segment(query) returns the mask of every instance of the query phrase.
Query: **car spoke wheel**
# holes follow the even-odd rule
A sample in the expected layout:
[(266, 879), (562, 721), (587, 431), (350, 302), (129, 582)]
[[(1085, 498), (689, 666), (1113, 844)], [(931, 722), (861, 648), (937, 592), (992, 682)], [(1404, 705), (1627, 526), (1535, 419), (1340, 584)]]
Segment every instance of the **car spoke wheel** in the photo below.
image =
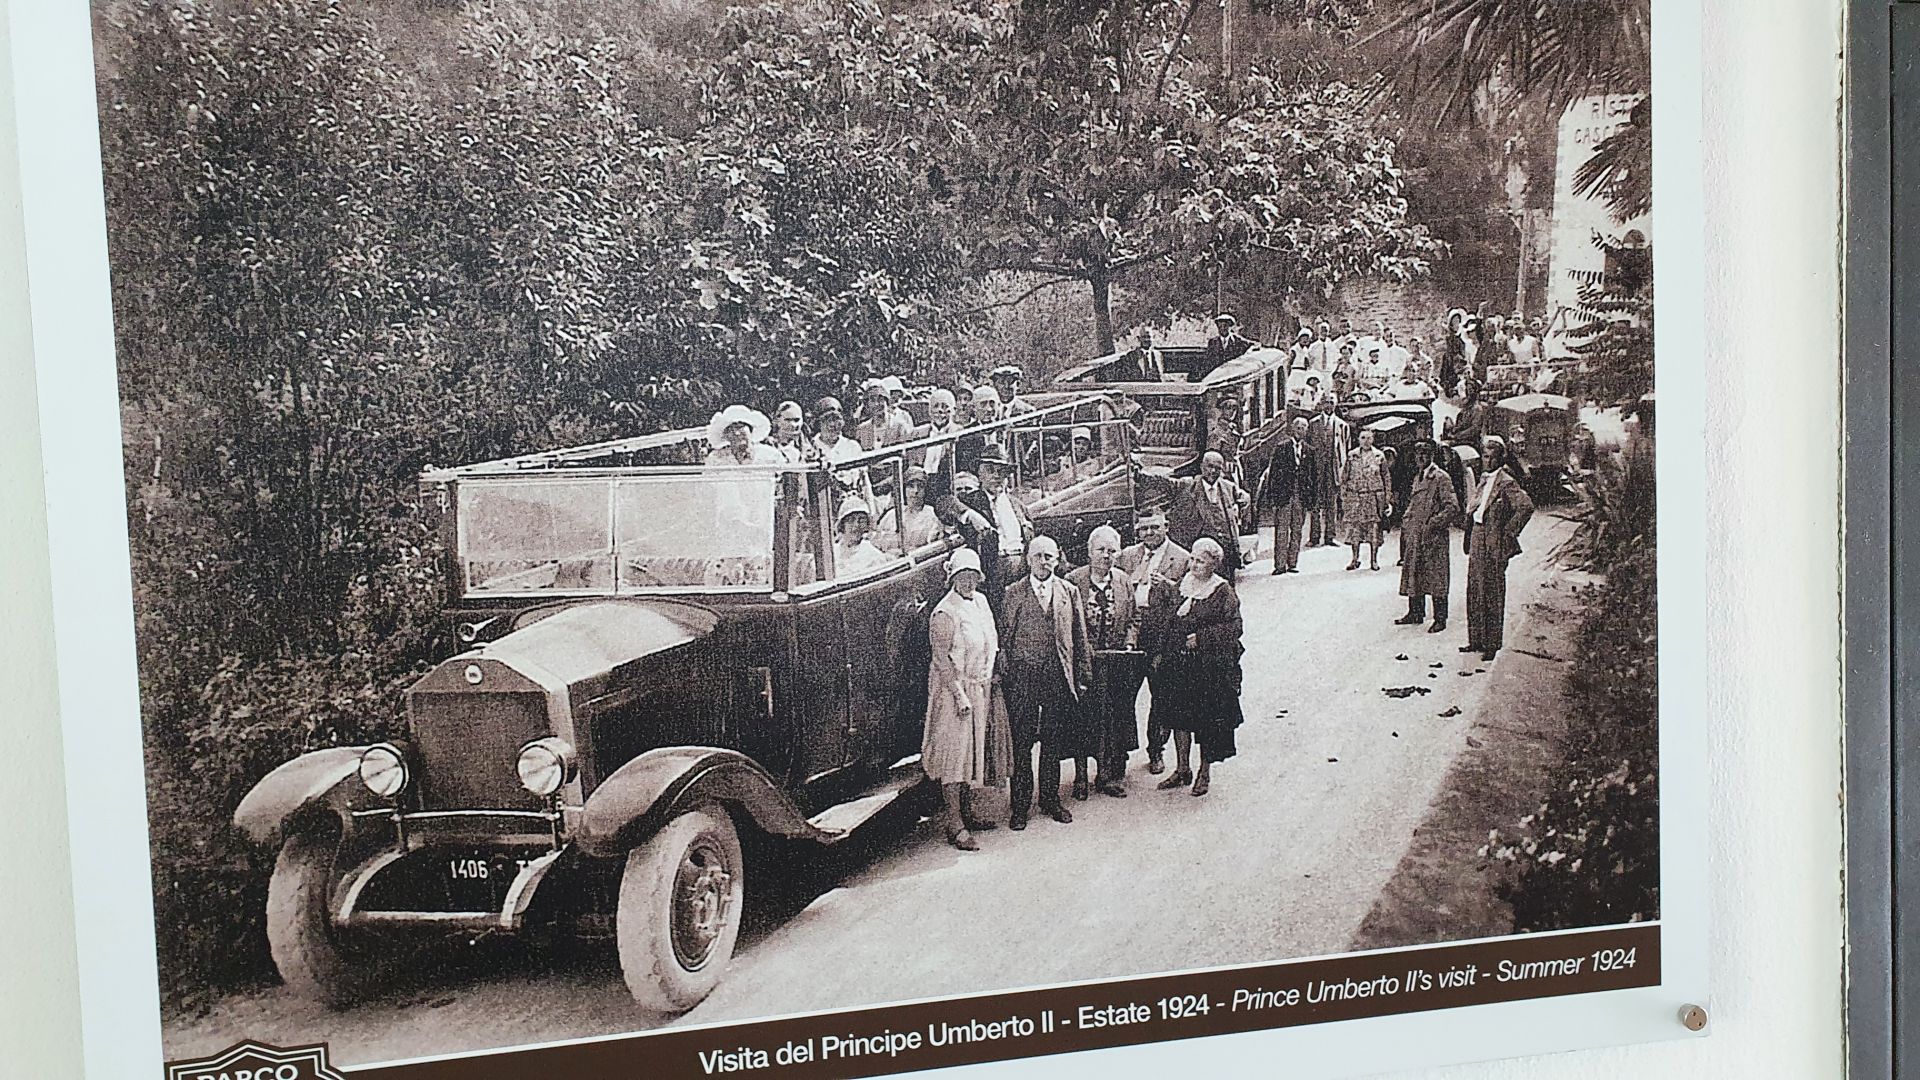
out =
[(375, 952), (334, 927), (329, 908), (334, 883), (337, 836), (327, 831), (292, 834), (281, 848), (268, 888), (265, 925), (271, 956), (285, 984), (296, 993), (336, 1009), (355, 1002), (384, 977), (386, 966)]
[(744, 867), (737, 830), (725, 810), (710, 805), (680, 815), (629, 854), (621, 881), (616, 928), (620, 963), (630, 991), (641, 1007), (675, 1015), (700, 1004), (721, 980), (737, 939), (744, 894)]

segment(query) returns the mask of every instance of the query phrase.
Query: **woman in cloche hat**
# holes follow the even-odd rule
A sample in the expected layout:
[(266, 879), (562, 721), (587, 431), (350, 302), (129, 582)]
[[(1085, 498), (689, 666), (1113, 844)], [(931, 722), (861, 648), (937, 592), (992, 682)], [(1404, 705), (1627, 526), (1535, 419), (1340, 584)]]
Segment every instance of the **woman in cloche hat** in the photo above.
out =
[[(976, 817), (971, 806), (972, 786), (997, 784), (999, 765), (1011, 759), (1010, 735), (992, 723), (992, 679), (998, 648), (995, 621), (984, 594), (978, 590), (984, 580), (978, 555), (969, 548), (957, 548), (946, 561), (947, 592), (931, 612), (929, 627), (931, 654), (921, 765), (927, 776), (941, 787), (943, 801), (942, 826), (950, 844), (966, 852), (979, 849), (972, 833), (994, 828), (993, 823)], [(991, 735), (1009, 739), (1005, 747), (992, 748)]]

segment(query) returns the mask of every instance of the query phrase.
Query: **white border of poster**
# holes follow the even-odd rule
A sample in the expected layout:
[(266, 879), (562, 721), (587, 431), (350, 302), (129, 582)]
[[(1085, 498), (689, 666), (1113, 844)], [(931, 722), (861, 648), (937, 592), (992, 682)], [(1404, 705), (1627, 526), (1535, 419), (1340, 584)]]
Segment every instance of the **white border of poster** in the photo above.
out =
[[(88, 1078), (158, 1076), (162, 1060), (121, 449), (88, 4), (83, 0), (17, 0), (6, 7), (17, 119), (30, 303), (46, 486), (58, 689), (64, 738), (82, 1027)], [(1135, 1075), (1213, 1067), (1235, 1076), (1285, 1061), (1289, 1077), (1346, 1075), (1694, 1036), (1678, 1019), (1687, 1004), (1710, 1008), (1708, 985), (1705, 368), (1700, 9), (1694, 0), (1658, 0), (1654, 9), (1655, 203), (1660, 218), (1658, 347), (1662, 445), (1659, 471), (1660, 687), (1662, 982), (1657, 986), (1265, 1031), (965, 1067), (998, 1076)]]

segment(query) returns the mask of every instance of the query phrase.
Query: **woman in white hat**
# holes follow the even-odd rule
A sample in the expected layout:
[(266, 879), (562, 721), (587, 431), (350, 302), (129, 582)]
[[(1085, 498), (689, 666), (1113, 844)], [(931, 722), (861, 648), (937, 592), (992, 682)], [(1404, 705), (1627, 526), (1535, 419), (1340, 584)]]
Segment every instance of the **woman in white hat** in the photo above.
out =
[(857, 496), (849, 496), (842, 505), (836, 518), (836, 534), (833, 549), (835, 578), (844, 578), (858, 575), (891, 561), (891, 557), (875, 545), (870, 538), (872, 527), (872, 515), (868, 505)]
[(711, 449), (705, 461), (709, 465), (781, 464), (783, 459), (779, 451), (763, 443), (771, 429), (771, 422), (763, 413), (741, 404), (734, 404), (715, 414), (709, 423), (707, 437)]
[[(994, 668), (999, 648), (994, 617), (980, 586), (984, 579), (979, 558), (971, 549), (958, 548), (949, 556), (945, 568), (948, 590), (931, 612), (929, 626), (931, 657), (928, 679), (928, 701), (921, 758), (922, 771), (942, 788), (943, 828), (950, 844), (964, 851), (979, 849), (971, 833), (993, 828), (994, 824), (974, 816), (971, 804), (972, 785), (997, 785), (1000, 766), (1011, 758), (1010, 735), (991, 723)], [(1010, 740), (1004, 748), (991, 748), (989, 737), (995, 733)]]

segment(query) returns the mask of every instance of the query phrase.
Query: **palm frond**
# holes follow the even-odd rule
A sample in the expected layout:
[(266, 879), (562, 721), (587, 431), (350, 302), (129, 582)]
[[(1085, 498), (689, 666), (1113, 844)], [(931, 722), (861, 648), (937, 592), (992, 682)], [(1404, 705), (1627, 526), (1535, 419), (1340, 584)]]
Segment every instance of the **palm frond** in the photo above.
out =
[(1645, 122), (1649, 112), (1643, 103), (1634, 110), (1633, 122), (1595, 145), (1593, 155), (1577, 168), (1573, 180), (1575, 193), (1584, 197), (1598, 197), (1606, 202), (1616, 221), (1625, 221), (1650, 212), (1652, 203), (1652, 153), (1651, 128)]
[(1644, 85), (1650, 69), (1651, 21), (1649, 0), (1392, 0), (1384, 25), (1366, 41), (1395, 40), (1401, 45), (1402, 64), (1387, 71), (1378, 89), (1410, 114), (1429, 117), (1437, 124), (1466, 118), (1477, 90), (1497, 82), (1522, 95), (1541, 95), (1555, 111), (1586, 95)]

